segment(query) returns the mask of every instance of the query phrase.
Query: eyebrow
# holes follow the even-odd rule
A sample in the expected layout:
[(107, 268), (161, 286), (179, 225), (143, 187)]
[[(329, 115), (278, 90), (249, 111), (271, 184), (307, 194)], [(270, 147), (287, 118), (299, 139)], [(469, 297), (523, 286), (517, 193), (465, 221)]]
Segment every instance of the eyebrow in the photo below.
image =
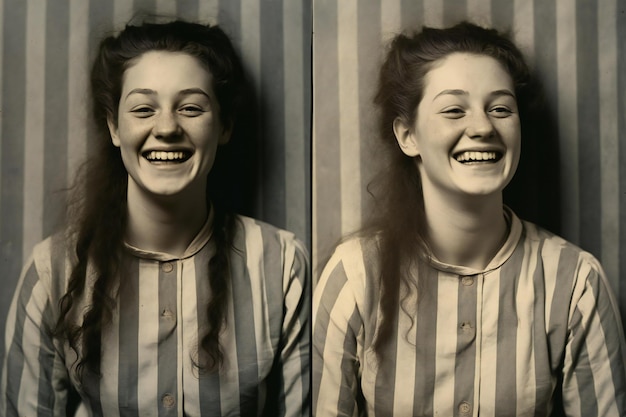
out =
[[(437, 98), (444, 95), (449, 95), (460, 96), (469, 95), (468, 91), (457, 89), (446, 89), (437, 94), (433, 99), (433, 102)], [(505, 96), (509, 96), (515, 99), (514, 93), (507, 89), (499, 89), (501, 90), (496, 90), (489, 93), (489, 97)]]
[(134, 94), (152, 95), (156, 95), (156, 93), (154, 90), (142, 88), (137, 88), (132, 90), (126, 95), (126, 99), (130, 96)]
[[(191, 88), (187, 89), (184, 89), (178, 92), (177, 96), (185, 96), (189, 95), (198, 94), (206, 96), (210, 101), (211, 98), (205, 91), (199, 88)], [(154, 95), (159, 94), (155, 90), (143, 88), (137, 88), (132, 90), (126, 95), (126, 99), (133, 94)]]
[(188, 88), (190, 89), (185, 89), (180, 91), (177, 96), (182, 96), (189, 95), (198, 94), (206, 96), (211, 101), (211, 97), (203, 90), (199, 88)]

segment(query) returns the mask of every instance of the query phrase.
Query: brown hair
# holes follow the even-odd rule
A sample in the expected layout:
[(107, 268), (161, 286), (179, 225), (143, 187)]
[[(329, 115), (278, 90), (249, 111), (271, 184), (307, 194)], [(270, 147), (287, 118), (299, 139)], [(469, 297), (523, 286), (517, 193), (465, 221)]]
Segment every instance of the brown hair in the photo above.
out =
[(492, 57), (502, 64), (513, 80), (518, 103), (521, 113), (528, 98), (529, 70), (519, 49), (505, 36), (492, 29), (487, 29), (465, 22), (449, 28), (439, 29), (424, 27), (422, 31), (411, 35), (398, 35), (392, 40), (380, 71), (377, 93), (374, 100), (380, 110), (379, 127), (380, 143), (388, 157), (388, 162), (372, 184), (370, 190), (375, 200), (375, 216), (367, 222), (363, 230), (377, 235), (379, 239), (380, 255), (380, 307), (381, 315), (373, 348), (381, 360), (383, 347), (391, 337), (401, 297), (401, 288), (414, 289), (419, 294), (419, 283), (411, 272), (420, 258), (427, 258), (429, 251), (425, 234), (426, 222), (420, 176), (412, 157), (406, 156), (398, 146), (393, 129), (394, 120), (399, 117), (408, 125), (413, 125), (416, 117), (417, 107), (422, 98), (426, 75), (436, 62), (453, 53), (468, 53)]
[[(217, 26), (176, 21), (162, 24), (148, 23), (137, 26), (128, 26), (116, 36), (103, 39), (91, 71), (91, 90), (95, 145), (93, 155), (81, 168), (69, 208), (69, 228), (72, 233), (76, 260), (70, 276), (67, 292), (60, 300), (60, 315), (56, 328), (56, 334), (65, 337), (76, 352), (81, 352), (77, 365), (78, 375), (82, 377), (84, 367), (94, 374), (100, 375), (101, 347), (101, 331), (111, 318), (119, 285), (119, 275), (124, 269), (120, 266), (127, 212), (127, 173), (122, 161), (119, 149), (112, 144), (106, 119), (116, 120), (125, 70), (142, 54), (154, 50), (186, 53), (194, 57), (212, 73), (213, 88), (220, 106), (220, 116), (222, 125), (232, 127), (241, 111), (246, 84), (242, 65), (227, 35)], [(195, 364), (202, 370), (213, 370), (221, 364), (223, 357), (218, 337), (225, 320), (229, 271), (228, 258), (235, 228), (233, 212), (245, 204), (235, 191), (239, 189), (240, 173), (225, 172), (235, 164), (228, 160), (238, 157), (230, 150), (220, 148), (220, 153), (208, 177), (207, 201), (210, 195), (214, 214), (213, 237), (218, 250), (209, 263), (209, 281), (212, 295), (206, 312), (208, 329), (198, 344), (205, 351), (206, 363)], [(96, 273), (91, 300), (79, 326), (72, 322), (72, 307), (85, 293), (86, 279), (88, 264)]]

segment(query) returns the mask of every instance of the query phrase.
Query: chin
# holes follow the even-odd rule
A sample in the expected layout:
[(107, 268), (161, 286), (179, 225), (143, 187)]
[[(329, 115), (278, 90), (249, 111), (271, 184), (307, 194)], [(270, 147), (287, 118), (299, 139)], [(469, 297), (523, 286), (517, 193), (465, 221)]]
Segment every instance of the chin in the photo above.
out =
[(502, 193), (504, 188), (505, 184), (491, 184), (489, 185), (482, 185), (466, 186), (461, 188), (467, 195), (476, 196), (490, 196), (496, 194)]
[(175, 196), (183, 194), (185, 191), (192, 188), (188, 185), (174, 184), (170, 185), (161, 183), (161, 184), (148, 185), (143, 189), (154, 196), (167, 197)]

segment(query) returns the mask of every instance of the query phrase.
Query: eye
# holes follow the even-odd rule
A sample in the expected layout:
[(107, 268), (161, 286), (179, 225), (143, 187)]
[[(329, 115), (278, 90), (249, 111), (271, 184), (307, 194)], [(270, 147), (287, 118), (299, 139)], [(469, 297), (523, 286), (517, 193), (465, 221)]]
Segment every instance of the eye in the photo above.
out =
[(502, 118), (508, 117), (513, 114), (513, 111), (509, 108), (508, 107), (499, 105), (494, 107), (489, 110), (489, 113), (495, 117)]
[(144, 118), (148, 117), (154, 114), (154, 109), (148, 106), (138, 106), (140, 107), (133, 108), (130, 112), (137, 117)]
[(440, 113), (444, 116), (444, 117), (452, 119), (457, 119), (462, 117), (465, 115), (465, 111), (463, 108), (459, 107), (451, 107), (443, 109)]
[(179, 112), (184, 115), (190, 117), (195, 117), (200, 115), (204, 113), (204, 110), (200, 107), (196, 105), (185, 105), (179, 108)]

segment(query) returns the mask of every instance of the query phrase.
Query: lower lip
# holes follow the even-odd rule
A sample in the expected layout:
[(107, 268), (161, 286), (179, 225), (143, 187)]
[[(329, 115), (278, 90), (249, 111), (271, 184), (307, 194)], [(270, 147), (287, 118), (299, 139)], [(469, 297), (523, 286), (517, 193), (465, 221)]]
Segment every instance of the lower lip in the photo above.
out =
[(160, 169), (175, 169), (183, 166), (192, 158), (185, 160), (149, 160), (145, 158), (143, 159), (152, 167)]
[(149, 163), (154, 164), (181, 164), (187, 161), (188, 160), (152, 160), (146, 159)]
[(495, 164), (499, 162), (499, 160), (493, 160), (489, 161), (476, 161), (466, 162), (462, 162), (456, 161), (462, 165), (468, 166), (485, 165), (491, 165)]

